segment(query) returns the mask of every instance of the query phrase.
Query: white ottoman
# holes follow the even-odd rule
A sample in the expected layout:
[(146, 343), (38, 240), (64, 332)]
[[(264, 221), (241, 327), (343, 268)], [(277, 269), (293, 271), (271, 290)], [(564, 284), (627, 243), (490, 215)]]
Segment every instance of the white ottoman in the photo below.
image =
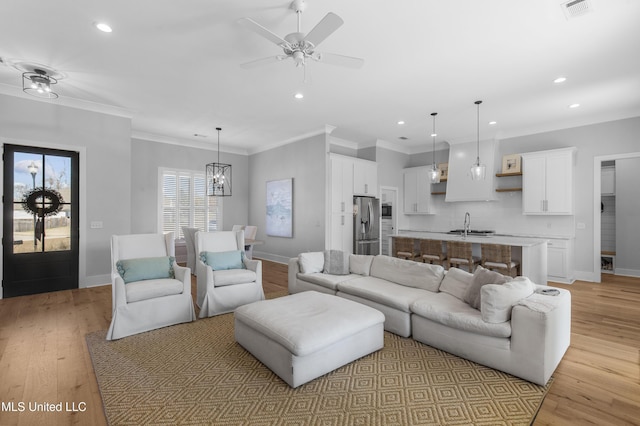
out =
[(307, 291), (271, 300), (259, 301), (237, 308), (234, 313), (236, 341), (293, 388), (312, 380), (366, 355), (381, 349), (384, 345), (384, 315), (379, 311), (364, 305), (338, 297), (313, 291)]

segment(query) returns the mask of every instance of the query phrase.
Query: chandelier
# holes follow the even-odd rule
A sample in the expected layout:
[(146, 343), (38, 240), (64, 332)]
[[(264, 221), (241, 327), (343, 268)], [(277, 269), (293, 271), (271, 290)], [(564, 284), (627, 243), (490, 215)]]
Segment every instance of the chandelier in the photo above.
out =
[(208, 196), (214, 196), (223, 197), (232, 195), (232, 183), (231, 179), (232, 175), (232, 168), (231, 164), (226, 164), (220, 163), (220, 132), (222, 129), (218, 127), (216, 129), (218, 133), (218, 145), (217, 162), (206, 164), (206, 171), (207, 193)]

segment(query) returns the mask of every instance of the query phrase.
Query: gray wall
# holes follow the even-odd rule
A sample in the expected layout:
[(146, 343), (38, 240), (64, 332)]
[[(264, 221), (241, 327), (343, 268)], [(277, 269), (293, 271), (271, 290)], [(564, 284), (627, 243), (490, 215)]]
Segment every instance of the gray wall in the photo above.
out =
[[(595, 265), (593, 261), (594, 245), (594, 192), (593, 188), (594, 174), (600, 175), (600, 169), (594, 171), (594, 157), (606, 155), (631, 153), (640, 151), (640, 116), (628, 119), (620, 120), (573, 128), (502, 140), (500, 144), (502, 150), (501, 154), (535, 151), (573, 146), (578, 147), (574, 178), (576, 183), (575, 188), (575, 224), (585, 224), (584, 229), (575, 229), (575, 267), (577, 274), (577, 278), (589, 278), (586, 274), (593, 273), (601, 268), (599, 264)], [(628, 230), (634, 233), (634, 238), (640, 239), (640, 226)], [(640, 257), (636, 257), (634, 269), (640, 269)], [(636, 192), (636, 199), (640, 193)]]
[[(130, 149), (131, 119), (62, 106), (54, 102), (45, 102), (4, 95), (0, 94), (0, 142), (65, 149), (80, 152), (80, 260), (79, 280), (81, 287), (108, 283), (110, 270), (110, 235), (128, 233), (131, 229), (131, 162)], [(90, 221), (103, 221), (103, 229), (89, 229)]]
[[(265, 243), (254, 248), (254, 254), (267, 259), (284, 262), (302, 252), (319, 251), (324, 250), (325, 227), (326, 171), (328, 142), (325, 133), (249, 156), (249, 224), (258, 226), (257, 239)], [(266, 181), (293, 178), (293, 238), (287, 238), (267, 236), (265, 227), (266, 203)]]
[[(192, 148), (186, 148), (182, 146), (137, 139), (133, 139), (131, 145), (131, 183), (132, 233), (153, 233), (158, 232), (158, 171), (160, 167), (173, 168), (185, 170), (205, 170), (205, 165), (217, 159), (217, 151)], [(234, 224), (247, 224), (249, 208), (249, 187), (248, 156), (220, 152), (220, 162), (232, 164), (232, 197), (223, 197), (223, 230), (230, 230)]]
[[(601, 265), (594, 263), (594, 187), (594, 173), (600, 176), (600, 169), (594, 170), (594, 157), (640, 152), (640, 117), (626, 119), (500, 140), (498, 148), (498, 159), (507, 154), (539, 151), (576, 146), (577, 150), (574, 178), (575, 182), (575, 207), (573, 216), (532, 216), (522, 215), (522, 194), (517, 192), (499, 193), (497, 201), (481, 202), (445, 203), (441, 196), (432, 197), (435, 206), (436, 216), (403, 216), (398, 228), (445, 230), (462, 226), (465, 211), (471, 212), (473, 229), (495, 226), (498, 232), (539, 235), (575, 237), (575, 250), (574, 254), (576, 278), (580, 279), (593, 280)], [(410, 166), (427, 165), (431, 163), (431, 155), (412, 155)], [(497, 180), (496, 186), (515, 186), (521, 183), (516, 176)], [(640, 257), (636, 256), (628, 267), (635, 270), (640, 269)], [(640, 240), (640, 227), (627, 229), (636, 240)], [(578, 229), (578, 224), (584, 224), (584, 229)], [(640, 195), (637, 191), (636, 198)]]

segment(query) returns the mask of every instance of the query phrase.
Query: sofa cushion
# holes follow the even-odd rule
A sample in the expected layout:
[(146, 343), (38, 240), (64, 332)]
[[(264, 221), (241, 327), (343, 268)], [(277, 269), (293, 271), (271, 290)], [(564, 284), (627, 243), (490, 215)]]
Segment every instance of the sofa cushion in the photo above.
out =
[(297, 276), (298, 279), (318, 285), (336, 291), (339, 283), (349, 280), (361, 277), (361, 276), (356, 274), (342, 275), (334, 275), (323, 273), (304, 274), (298, 273)]
[(362, 277), (338, 283), (338, 291), (361, 297), (387, 306), (405, 312), (409, 313), (411, 303), (416, 300), (424, 296), (425, 290), (399, 285), (380, 278), (370, 276), (368, 277)]
[(480, 309), (481, 287), (487, 284), (503, 284), (506, 282), (511, 280), (511, 277), (507, 277), (499, 273), (485, 269), (480, 266), (478, 266), (475, 272), (471, 285), (468, 287), (463, 300), (475, 309)]
[(490, 323), (501, 323), (511, 320), (512, 307), (520, 301), (534, 293), (535, 289), (535, 285), (526, 277), (517, 277), (511, 281), (501, 285), (493, 284), (484, 285), (481, 290), (481, 315), (483, 320)]
[(461, 269), (452, 267), (445, 274), (440, 286), (439, 291), (447, 293), (463, 301), (464, 297), (469, 286), (471, 285), (474, 275)]
[(182, 281), (175, 279), (169, 278), (167, 279), (155, 279), (133, 282), (125, 286), (125, 290), (127, 303), (131, 303), (149, 299), (173, 295), (182, 293), (184, 285)]
[(213, 271), (213, 276), (214, 286), (218, 287), (237, 284), (249, 283), (256, 282), (257, 276), (255, 272), (251, 270), (245, 269), (230, 269), (228, 270), (217, 270)]
[(440, 292), (438, 293), (429, 293), (424, 297), (417, 300), (411, 304), (411, 310), (414, 314), (450, 327), (478, 334), (495, 337), (506, 338), (511, 336), (511, 322), (495, 323), (491, 323), (483, 321), (480, 311), (473, 308), (463, 301), (447, 293)]
[(375, 256), (369, 255), (357, 255), (351, 254), (349, 257), (350, 273), (357, 274), (365, 276), (369, 276), (372, 262)]
[(349, 253), (339, 250), (330, 250), (324, 250), (324, 261), (323, 272), (326, 274), (341, 275), (345, 275), (349, 274)]
[(308, 252), (306, 253), (300, 253), (299, 258), (300, 271), (303, 273), (311, 273), (322, 272), (324, 265), (324, 252)]
[(371, 267), (371, 276), (406, 286), (437, 292), (444, 275), (444, 268), (439, 265), (434, 265), (396, 258), (383, 255), (377, 255), (373, 260)]

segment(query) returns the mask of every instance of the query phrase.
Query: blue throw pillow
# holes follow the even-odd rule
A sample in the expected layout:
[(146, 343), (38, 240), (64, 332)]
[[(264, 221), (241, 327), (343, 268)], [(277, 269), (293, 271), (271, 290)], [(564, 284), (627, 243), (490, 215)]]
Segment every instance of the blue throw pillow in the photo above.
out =
[(117, 261), (116, 265), (118, 272), (126, 284), (131, 282), (154, 279), (171, 278), (175, 277), (173, 267), (174, 257), (169, 256), (163, 257), (127, 259)]
[(214, 270), (243, 269), (245, 269), (243, 260), (244, 256), (244, 252), (241, 250), (234, 250), (236, 251), (214, 252), (201, 252), (200, 257), (203, 262)]

